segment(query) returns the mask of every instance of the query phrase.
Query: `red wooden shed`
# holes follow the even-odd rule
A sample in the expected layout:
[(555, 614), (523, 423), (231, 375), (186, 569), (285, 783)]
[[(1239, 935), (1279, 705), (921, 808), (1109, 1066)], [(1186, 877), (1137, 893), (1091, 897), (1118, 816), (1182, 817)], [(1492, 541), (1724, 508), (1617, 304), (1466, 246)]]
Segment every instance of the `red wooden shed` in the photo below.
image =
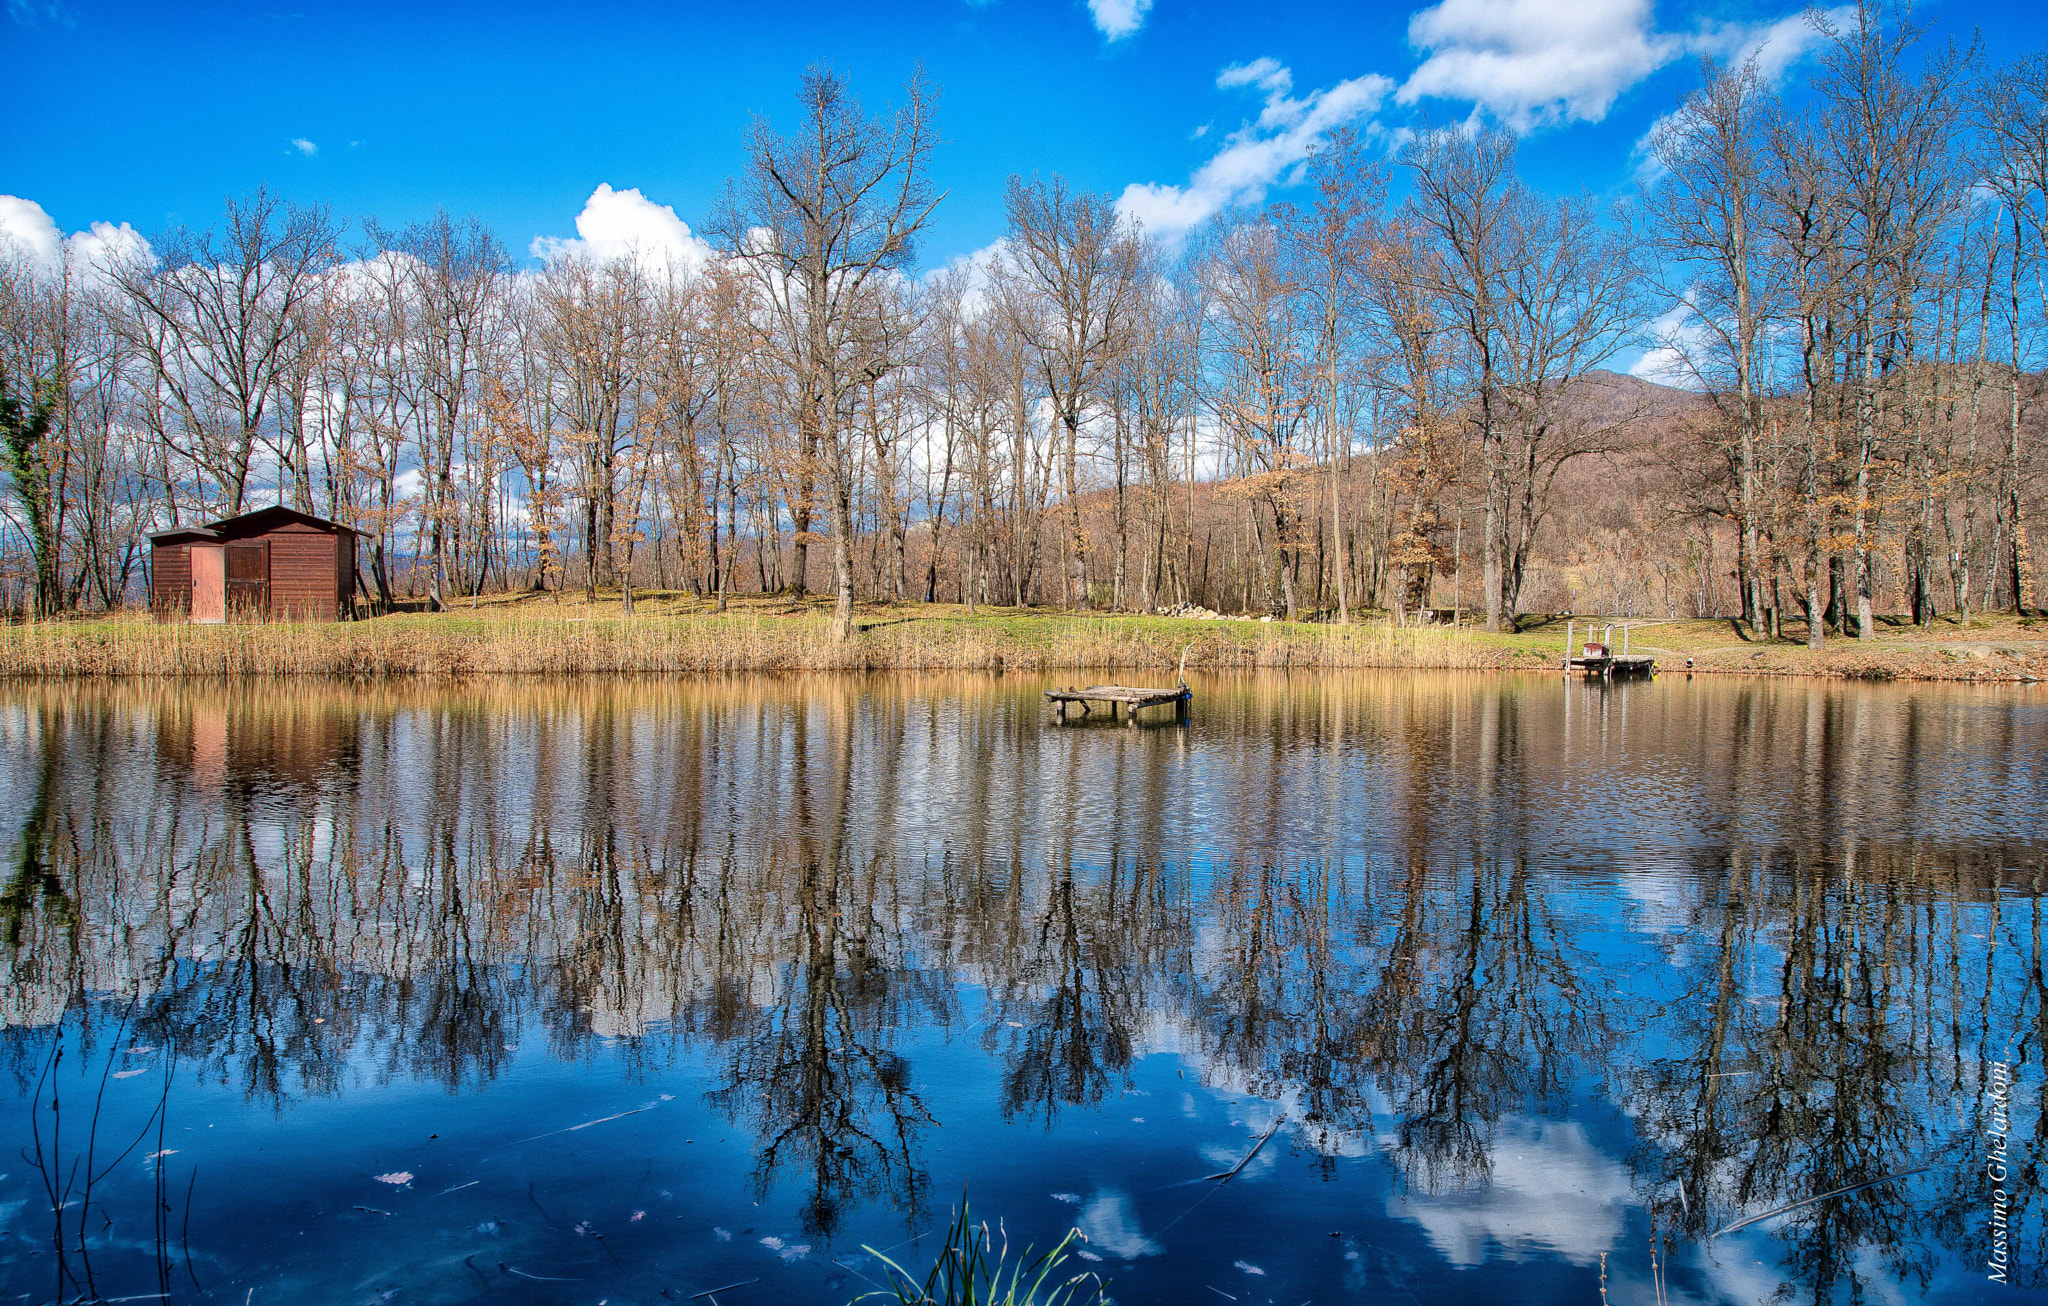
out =
[(352, 617), (356, 572), (357, 532), (346, 526), (288, 508), (272, 507), (208, 524), (151, 534), (152, 608), (159, 619), (215, 624), (233, 617), (243, 619), (337, 620)]

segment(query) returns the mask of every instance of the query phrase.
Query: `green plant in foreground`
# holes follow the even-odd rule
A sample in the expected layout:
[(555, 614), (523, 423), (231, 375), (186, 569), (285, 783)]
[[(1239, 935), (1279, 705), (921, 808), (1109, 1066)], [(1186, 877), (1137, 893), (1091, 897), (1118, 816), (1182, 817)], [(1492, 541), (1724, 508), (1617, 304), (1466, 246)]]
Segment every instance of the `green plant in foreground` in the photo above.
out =
[(903, 1306), (1100, 1306), (1107, 1301), (1105, 1283), (1092, 1271), (1059, 1278), (1060, 1267), (1069, 1259), (1068, 1248), (1082, 1235), (1074, 1228), (1051, 1250), (1034, 1258), (1030, 1246), (1012, 1260), (1005, 1232), (997, 1245), (986, 1222), (973, 1223), (964, 1195), (953, 1223), (935, 1261), (921, 1282), (889, 1257), (871, 1247), (862, 1247), (888, 1268), (890, 1286), (854, 1300), (892, 1300)]

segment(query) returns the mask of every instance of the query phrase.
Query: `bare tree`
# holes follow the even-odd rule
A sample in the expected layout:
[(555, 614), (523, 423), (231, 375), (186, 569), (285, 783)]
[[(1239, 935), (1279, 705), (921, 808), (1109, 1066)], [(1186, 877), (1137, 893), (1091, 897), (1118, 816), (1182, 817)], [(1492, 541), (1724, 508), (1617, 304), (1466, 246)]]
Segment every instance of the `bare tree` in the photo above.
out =
[(1373, 334), (1374, 381), (1397, 432), (1382, 455), (1388, 484), (1399, 504), (1397, 519), (1388, 525), (1387, 560), (1393, 571), (1392, 605), (1397, 623), (1405, 624), (1410, 613), (1427, 605), (1434, 578), (1455, 573), (1458, 557), (1448, 496), (1463, 477), (1465, 442), (1459, 438), (1460, 325), (1451, 315), (1456, 306), (1436, 296), (1423, 234), (1405, 222), (1385, 228), (1376, 243), (1366, 277), (1369, 309), (1365, 327)]
[(1608, 359), (1632, 333), (1641, 311), (1634, 248), (1624, 230), (1601, 224), (1585, 200), (1548, 200), (1531, 192), (1513, 176), (1513, 140), (1500, 132), (1438, 131), (1421, 137), (1410, 160), (1416, 182), (1410, 218), (1432, 238), (1432, 295), (1450, 307), (1465, 335), (1467, 379), (1485, 489), (1484, 563), (1488, 630), (1513, 629), (1530, 553), (1559, 472), (1574, 458), (1608, 448), (1620, 423), (1589, 423), (1570, 401), (1586, 374)]
[(821, 454), (826, 474), (836, 596), (832, 635), (843, 642), (853, 634), (853, 481), (855, 452), (843, 416), (852, 392), (882, 363), (863, 304), (882, 276), (913, 262), (914, 241), (941, 197), (931, 191), (926, 168), (935, 138), (931, 121), (933, 98), (919, 77), (908, 85), (905, 104), (883, 118), (868, 118), (843, 78), (822, 66), (805, 73), (798, 94), (805, 120), (797, 133), (783, 137), (758, 118), (748, 133), (748, 173), (729, 195), (717, 227), (726, 242), (754, 273), (778, 328), (774, 336), (800, 381), (795, 413), (804, 457)]
[(243, 512), (256, 450), (280, 383), (294, 365), (296, 352), (309, 347), (305, 303), (318, 293), (336, 258), (337, 231), (325, 208), (291, 205), (264, 189), (245, 200), (228, 202), (222, 226), (196, 234), (182, 227), (159, 241), (157, 261), (136, 252), (118, 261), (111, 274), (127, 299), (122, 330), (151, 371), (150, 380), (179, 422), (184, 442), (178, 452), (190, 459), (199, 480), (192, 490), (203, 511), (211, 504), (230, 515)]
[(1983, 154), (1982, 181), (1999, 197), (2006, 240), (2002, 311), (2009, 329), (2006, 439), (1997, 501), (1998, 533), (2006, 545), (1996, 563), (2006, 571), (2013, 609), (2022, 612), (2035, 585), (2022, 482), (2021, 381), (2025, 366), (2022, 293), (2024, 271), (2032, 267), (2044, 317), (2048, 315), (2048, 281), (2040, 276), (2044, 251), (2048, 251), (2048, 53), (2034, 52), (1997, 71), (1979, 87), (1973, 107)]
[(406, 324), (416, 337), (408, 358), (416, 373), (415, 390), (424, 408), (415, 430), (422, 481), (423, 509), (431, 565), (429, 597), (435, 610), (445, 610), (449, 590), (451, 548), (459, 547), (462, 512), (452, 474), (456, 453), (475, 423), (482, 377), (490, 368), (511, 265), (501, 242), (473, 216), (457, 221), (444, 211), (394, 233), (372, 224), (371, 233), (381, 252), (403, 269), (413, 309)]
[[(1823, 106), (1817, 129), (1821, 163), (1840, 201), (1848, 357), (1846, 363), (1855, 412), (1850, 450), (1858, 638), (1875, 638), (1872, 560), (1881, 442), (1899, 416), (1894, 388), (1895, 370), (1915, 361), (1920, 347), (1922, 302), (1940, 235), (1966, 198), (1956, 145), (1962, 121), (1961, 84), (1969, 59), (1952, 51), (1934, 58), (1915, 78), (1906, 67), (1908, 56), (1925, 31), (1902, 2), (1887, 23), (1867, 1), (1860, 0), (1853, 24), (1836, 27), (1823, 17), (1815, 19), (1830, 38), (1818, 84)], [(1914, 554), (1924, 564), (1924, 541)]]
[(1106, 196), (1071, 193), (1061, 177), (1043, 183), (1012, 176), (1006, 196), (1006, 255), (1001, 268), (1019, 291), (1007, 297), (1016, 330), (1030, 346), (1038, 378), (1059, 431), (1059, 456), (1066, 525), (1064, 545), (1070, 603), (1088, 607), (1088, 541), (1082, 527), (1078, 467), (1081, 426), (1090, 406), (1103, 400), (1107, 375), (1119, 351), (1124, 348), (1140, 288), (1143, 248), (1136, 232), (1121, 221)]
[(1432, 296), (1444, 304), (1463, 332), (1484, 492), (1483, 591), (1487, 630), (1498, 631), (1513, 618), (1502, 606), (1504, 571), (1502, 543), (1506, 535), (1506, 461), (1500, 383), (1503, 321), (1498, 299), (1500, 278), (1512, 259), (1509, 211), (1520, 191), (1513, 174), (1514, 141), (1503, 132), (1489, 129), (1471, 137), (1456, 129), (1434, 129), (1419, 137), (1404, 160), (1414, 173), (1414, 190), (1408, 204), (1408, 220), (1429, 238), (1427, 270)]
[[(1260, 218), (1220, 222), (1199, 267), (1210, 311), (1206, 353), (1213, 359), (1207, 401), (1228, 439), (1250, 514), (1248, 523), (1257, 553), (1269, 554), (1267, 596), (1277, 587), (1286, 620), (1299, 617), (1296, 577), (1312, 510), (1314, 488), (1311, 416), (1316, 404), (1317, 381), (1311, 325), (1300, 318), (1306, 303), (1283, 260), (1277, 228)], [(1272, 549), (1263, 548), (1264, 527), (1257, 510), (1263, 506), (1272, 528)]]
[(595, 603), (599, 589), (620, 582), (622, 611), (631, 614), (631, 583), (620, 567), (621, 546), (629, 559), (638, 524), (640, 414), (636, 408), (646, 367), (648, 287), (643, 273), (629, 257), (600, 262), (581, 254), (557, 259), (544, 274), (537, 294), (541, 317), (540, 344), (548, 359), (554, 416), (568, 423), (563, 439), (579, 451), (575, 464), (582, 505), (586, 600)]
[(1314, 307), (1315, 319), (1319, 412), (1330, 527), (1335, 553), (1334, 570), (1339, 622), (1349, 622), (1351, 557), (1340, 497), (1341, 474), (1352, 452), (1353, 432), (1347, 419), (1343, 380), (1358, 371), (1348, 365), (1365, 318), (1365, 275), (1375, 247), (1374, 239), (1386, 183), (1384, 166), (1367, 157), (1363, 140), (1352, 128), (1340, 129), (1310, 160), (1308, 180), (1314, 191), (1312, 203), (1303, 210), (1283, 205), (1277, 218), (1297, 282)]
[(1764, 622), (1765, 603), (1761, 539), (1763, 516), (1761, 367), (1768, 323), (1777, 306), (1768, 253), (1759, 121), (1768, 112), (1767, 93), (1753, 60), (1732, 69), (1703, 66), (1704, 85), (1677, 112), (1662, 119), (1651, 141), (1652, 154), (1665, 173), (1652, 192), (1650, 222), (1654, 247), (1666, 258), (1667, 292), (1684, 311), (1683, 328), (1660, 343), (1672, 363), (1712, 399), (1729, 435), (1720, 447), (1733, 472), (1742, 616), (1755, 630)]

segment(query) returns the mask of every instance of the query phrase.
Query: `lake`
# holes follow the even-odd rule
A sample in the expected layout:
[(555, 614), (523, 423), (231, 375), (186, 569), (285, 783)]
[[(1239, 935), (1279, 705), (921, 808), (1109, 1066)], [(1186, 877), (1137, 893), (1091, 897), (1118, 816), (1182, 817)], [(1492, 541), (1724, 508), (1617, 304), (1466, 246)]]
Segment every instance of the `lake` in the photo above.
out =
[(1544, 676), (1333, 674), (1199, 679), (1189, 723), (1050, 725), (1039, 677), (904, 676), (334, 686), (21, 685), (0, 688), (1, 1051), (14, 1104), (0, 1118), (0, 1296), (17, 1301), (843, 1303), (887, 1285), (885, 1258), (923, 1275), (960, 1201), (1017, 1255), (1079, 1230), (1060, 1273), (1098, 1273), (1117, 1302), (1536, 1302), (1967, 1301), (2048, 1282), (2041, 1174), (2048, 695), (2039, 687), (1924, 687), (1675, 676), (1605, 687)]

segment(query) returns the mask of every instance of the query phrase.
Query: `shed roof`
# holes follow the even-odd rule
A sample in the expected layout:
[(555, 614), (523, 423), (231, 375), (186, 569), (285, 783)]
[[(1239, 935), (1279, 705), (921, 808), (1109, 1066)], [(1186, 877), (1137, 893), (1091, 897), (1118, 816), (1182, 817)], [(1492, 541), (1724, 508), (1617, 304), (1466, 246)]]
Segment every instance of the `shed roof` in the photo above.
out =
[(283, 506), (273, 506), (212, 522), (202, 527), (190, 526), (152, 533), (147, 537), (154, 543), (172, 543), (192, 541), (208, 541), (262, 534), (290, 524), (304, 525), (327, 533), (357, 535), (357, 531), (348, 526)]

